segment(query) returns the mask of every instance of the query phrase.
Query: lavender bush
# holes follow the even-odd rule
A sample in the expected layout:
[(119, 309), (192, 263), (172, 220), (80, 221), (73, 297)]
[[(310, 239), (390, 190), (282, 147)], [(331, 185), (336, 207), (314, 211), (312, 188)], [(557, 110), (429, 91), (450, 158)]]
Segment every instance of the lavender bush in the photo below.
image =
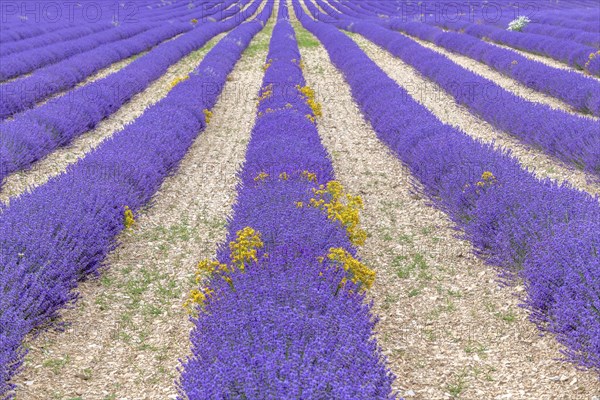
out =
[(447, 50), (472, 58), (521, 83), (532, 89), (548, 94), (563, 101), (582, 113), (590, 113), (600, 117), (600, 82), (592, 78), (567, 70), (550, 67), (542, 63), (531, 60), (512, 51), (495, 46), (473, 37), (453, 32), (446, 32), (436, 27), (426, 24), (414, 22), (403, 22), (399, 19), (391, 19), (384, 24), (391, 29), (403, 31), (408, 34), (433, 43)]
[[(119, 71), (99, 80), (74, 90), (66, 95), (52, 100), (45, 104), (18, 115), (11, 121), (0, 122), (0, 187), (4, 177), (15, 171), (26, 168), (58, 147), (68, 144), (73, 139), (92, 128), (104, 118), (115, 112), (129, 99), (146, 88), (151, 82), (165, 73), (170, 66), (191, 52), (199, 48), (216, 35), (234, 28), (242, 20), (237, 17), (218, 23), (206, 23), (171, 41), (161, 44)], [(261, 0), (257, 0), (245, 11), (245, 15), (252, 14), (258, 9)]]
[(81, 54), (85, 52), (96, 48), (102, 45), (115, 44), (120, 44), (121, 40), (133, 38), (137, 35), (150, 29), (157, 28), (160, 24), (139, 23), (107, 30), (69, 41), (61, 41), (42, 48), (32, 49), (13, 55), (2, 57), (0, 65), (0, 81), (10, 79), (30, 72), (39, 68), (59, 62), (72, 56)]
[[(306, 89), (300, 65), (300, 56), (284, 2), (282, 1), (277, 24), (273, 32), (260, 99), (258, 115), (248, 148), (237, 201), (229, 227), (228, 241), (234, 242), (239, 232), (248, 226), (259, 232), (264, 246), (259, 248), (253, 260), (247, 262), (243, 270), (237, 269), (229, 275), (230, 283), (215, 275), (208, 283), (213, 293), (194, 322), (196, 326), (191, 335), (193, 355), (184, 362), (180, 384), (180, 399), (321, 399), (391, 399), (391, 377), (373, 337), (374, 319), (356, 284), (351, 281), (340, 287), (346, 273), (327, 262), (327, 255), (331, 248), (340, 248), (354, 256), (355, 251), (343, 226), (331, 220), (320, 209), (309, 207), (312, 189), (333, 179), (333, 171), (314, 124), (319, 109), (310, 106), (310, 91)], [(222, 245), (216, 258), (222, 265), (234, 262), (229, 245)]]
[(434, 24), (451, 30), (463, 32), (466, 34), (529, 52), (550, 57), (556, 60), (578, 69), (585, 70), (592, 75), (600, 76), (600, 59), (588, 65), (589, 56), (597, 51), (594, 47), (582, 45), (568, 41), (531, 33), (521, 33), (508, 31), (488, 25), (476, 24), (465, 22), (452, 22), (447, 20), (443, 20)]
[(260, 30), (270, 13), (270, 3), (254, 21), (243, 24), (232, 31), (209, 52), (189, 79), (176, 86), (165, 98), (146, 110), (143, 115), (68, 169), (65, 173), (53, 178), (44, 185), (14, 200), (9, 207), (0, 210), (0, 352), (0, 394), (10, 398), (12, 386), (9, 381), (15, 373), (22, 358), (21, 342), (28, 333), (56, 316), (64, 305), (75, 300), (77, 282), (90, 274), (96, 274), (107, 253), (116, 246), (115, 237), (125, 225), (125, 205), (134, 212), (149, 201), (165, 177), (174, 172), (179, 162), (193, 141), (206, 125), (204, 111), (213, 107), (229, 73), (254, 34)]
[[(331, 60), (344, 75), (361, 110), (381, 139), (411, 170), (435, 204), (447, 213), (473, 244), (478, 254), (490, 263), (502, 267), (506, 272), (506, 277), (523, 277), (528, 289), (525, 302), (532, 312), (532, 319), (541, 328), (555, 334), (558, 340), (565, 345), (564, 352), (568, 360), (600, 371), (600, 344), (597, 339), (600, 331), (600, 316), (597, 312), (599, 275), (597, 246), (600, 229), (600, 208), (598, 198), (548, 180), (538, 180), (529, 172), (521, 169), (517, 161), (505, 152), (494, 149), (437, 120), (428, 110), (416, 102), (365, 55), (355, 43), (332, 25), (314, 21), (307, 16), (296, 0), (293, 7), (305, 27), (319, 38), (329, 53)], [(319, 11), (312, 5), (308, 8), (320, 19)]]
[(445, 90), (460, 104), (467, 106), (470, 111), (502, 130), (535, 147), (541, 147), (544, 151), (566, 163), (595, 175), (600, 175), (600, 137), (597, 133), (600, 127), (600, 122), (569, 114), (561, 110), (555, 110), (545, 105), (528, 101), (505, 90), (493, 82), (457, 65), (447, 58), (398, 33), (390, 31), (374, 23), (346, 17), (341, 17), (336, 24), (338, 27), (361, 34), (412, 66), (425, 76), (441, 86)]

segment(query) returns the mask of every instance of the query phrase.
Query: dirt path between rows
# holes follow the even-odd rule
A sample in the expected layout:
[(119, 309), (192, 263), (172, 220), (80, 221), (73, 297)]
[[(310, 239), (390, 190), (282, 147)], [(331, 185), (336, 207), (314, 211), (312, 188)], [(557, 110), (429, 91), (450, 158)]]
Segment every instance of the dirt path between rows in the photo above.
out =
[(565, 182), (580, 190), (596, 195), (600, 195), (600, 184), (590, 175), (570, 167), (550, 156), (521, 142), (516, 138), (496, 128), (481, 118), (471, 113), (467, 108), (456, 103), (453, 97), (446, 92), (438, 85), (422, 76), (418, 71), (391, 54), (358, 34), (348, 34), (373, 61), (391, 78), (407, 91), (412, 98), (429, 109), (432, 114), (441, 121), (457, 128), (475, 139), (488, 143), (494, 142), (495, 146), (510, 149), (511, 153), (523, 167), (529, 169), (539, 178), (550, 178), (560, 183)]
[(76, 162), (107, 139), (141, 116), (145, 109), (159, 101), (167, 95), (171, 88), (171, 83), (178, 77), (183, 77), (192, 71), (204, 56), (225, 34), (220, 34), (214, 38), (201, 48), (191, 53), (170, 67), (165, 74), (153, 82), (144, 90), (134, 96), (117, 111), (100, 122), (95, 128), (84, 133), (75, 139), (67, 146), (58, 148), (44, 158), (33, 165), (30, 169), (16, 172), (8, 176), (0, 189), (0, 202), (9, 203), (11, 197), (15, 197), (25, 192), (43, 184), (49, 179), (64, 172), (67, 166)]
[(568, 104), (557, 98), (530, 88), (518, 81), (504, 75), (483, 63), (463, 55), (451, 52), (442, 47), (406, 34), (398, 32), (423, 46), (445, 56), (456, 64), (480, 76), (493, 82), (505, 90), (528, 101), (544, 104), (554, 109), (562, 110), (571, 114), (597, 121), (600, 121), (598, 117), (576, 111)]
[(166, 180), (155, 197), (153, 207), (142, 212), (138, 217), (133, 231), (122, 234), (119, 238), (122, 245), (108, 257), (109, 269), (102, 271), (101, 279), (85, 282), (80, 285), (81, 298), (74, 308), (63, 313), (63, 320), (68, 325), (65, 332), (48, 331), (30, 342), (31, 349), (24, 372), (17, 377), (18, 399), (35, 400), (62, 399), (109, 400), (116, 399), (139, 400), (173, 399), (176, 395), (175, 381), (178, 377), (178, 359), (185, 357), (189, 350), (189, 332), (192, 326), (182, 305), (188, 292), (195, 286), (193, 277), (197, 262), (201, 259), (213, 257), (218, 243), (225, 239), (227, 218), (235, 198), (237, 179), (236, 174), (244, 158), (256, 111), (255, 107), (271, 30), (268, 26), (254, 40), (230, 76), (217, 104), (210, 124), (195, 142), (183, 160), (177, 173)]
[(378, 339), (397, 378), (395, 388), (407, 399), (431, 400), (456, 398), (477, 400), (486, 399), (558, 400), (589, 399), (598, 392), (597, 378), (592, 374), (579, 371), (572, 365), (555, 361), (560, 355), (558, 344), (550, 337), (540, 337), (536, 328), (529, 322), (514, 293), (522, 294), (523, 287), (507, 288), (499, 286), (494, 269), (472, 255), (470, 243), (458, 239), (450, 221), (443, 213), (429, 206), (427, 200), (413, 193), (411, 174), (379, 140), (369, 124), (362, 117), (341, 74), (333, 67), (324, 48), (305, 39), (305, 45), (301, 47), (307, 83), (316, 90), (317, 97), (323, 108), (323, 116), (318, 122), (319, 133), (332, 158), (337, 177), (352, 193), (362, 195), (365, 205), (362, 222), (370, 236), (360, 253), (364, 261), (377, 272), (376, 283), (369, 293), (374, 302), (374, 312), (379, 316)]

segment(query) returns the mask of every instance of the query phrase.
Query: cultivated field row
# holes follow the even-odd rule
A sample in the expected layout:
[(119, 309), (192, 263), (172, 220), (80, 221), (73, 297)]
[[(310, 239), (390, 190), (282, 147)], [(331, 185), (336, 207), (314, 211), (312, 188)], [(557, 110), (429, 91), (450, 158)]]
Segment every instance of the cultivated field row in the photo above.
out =
[[(233, 396), (284, 398), (331, 396), (335, 398), (437, 398), (590, 399), (599, 393), (600, 333), (598, 259), (600, 146), (600, 57), (596, 57), (599, 31), (580, 9), (600, 14), (584, 0), (572, 0), (566, 9), (549, 10), (522, 32), (505, 31), (503, 19), (492, 23), (405, 21), (391, 2), (290, 1), (254, 0), (207, 7), (200, 1), (148, 8), (148, 23), (125, 26), (104, 25), (85, 30), (72, 25), (40, 25), (35, 32), (18, 27), (16, 19), (0, 32), (2, 115), (0, 153), (1, 288), (0, 341), (0, 394), (23, 399), (202, 398)], [(261, 366), (238, 354), (261, 354)], [(314, 375), (329, 385), (314, 384)]]

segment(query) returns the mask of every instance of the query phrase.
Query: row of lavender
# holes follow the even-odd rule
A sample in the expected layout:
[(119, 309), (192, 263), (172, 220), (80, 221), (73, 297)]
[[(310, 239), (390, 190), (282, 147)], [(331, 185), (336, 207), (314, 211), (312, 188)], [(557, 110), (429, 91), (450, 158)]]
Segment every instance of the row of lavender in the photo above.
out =
[[(574, 21), (569, 24), (569, 19), (553, 17), (534, 16), (536, 21), (559, 24), (561, 26), (577, 30), (588, 39), (592, 41), (591, 45), (581, 44), (570, 39), (549, 36), (545, 34), (529, 32), (526, 29), (522, 32), (509, 31), (505, 28), (483, 23), (480, 23), (489, 19), (482, 15), (479, 19), (455, 17), (451, 15), (440, 18), (440, 15), (425, 13), (416, 17), (419, 21), (468, 34), (478, 38), (505, 45), (518, 49), (550, 57), (578, 69), (584, 70), (588, 73), (600, 77), (600, 57), (597, 57), (598, 48), (593, 44), (598, 42), (597, 35), (600, 31), (597, 21)], [(386, 10), (386, 4), (379, 3), (379, 12)], [(597, 14), (597, 4), (590, 11)], [(389, 15), (397, 15), (388, 8)]]
[[(449, 215), (486, 261), (504, 268), (508, 276), (523, 277), (527, 291), (526, 304), (532, 312), (530, 317), (540, 328), (552, 332), (565, 347), (564, 352), (568, 359), (583, 366), (600, 370), (600, 297), (600, 258), (598, 252), (600, 245), (600, 208), (597, 198), (547, 180), (539, 181), (529, 172), (521, 169), (517, 161), (508, 154), (476, 141), (454, 128), (440, 122), (425, 108), (416, 102), (361, 51), (355, 43), (332, 25), (314, 21), (305, 14), (299, 2), (295, 0), (295, 11), (306, 28), (318, 37), (328, 51), (332, 61), (343, 73), (352, 90), (354, 98), (382, 141), (408, 166), (433, 201)], [(311, 2), (306, 2), (310, 10), (320, 20), (325, 19)]]
[[(271, 41), (262, 88), (259, 94), (258, 116), (248, 147), (237, 200), (229, 225), (228, 244), (221, 245), (215, 261), (204, 261), (199, 264), (198, 281), (203, 286), (191, 294), (198, 314), (192, 334), (192, 356), (184, 362), (180, 384), (180, 398), (189, 400), (234, 398), (309, 399), (326, 398), (364, 400), (396, 398), (391, 392), (392, 377), (373, 337), (374, 318), (364, 300), (363, 290), (372, 284), (375, 275), (356, 259), (354, 244), (364, 240), (357, 218), (360, 200), (346, 194), (334, 177), (328, 154), (322, 145), (315, 125), (319, 112), (310, 89), (304, 86), (300, 55), (283, 0)], [(345, 217), (337, 219), (334, 215), (337, 211)]]
[[(592, 32), (579, 29), (590, 23), (579, 21), (577, 23), (578, 29), (561, 27), (562, 26), (552, 25), (536, 22), (527, 23), (520, 31), (522, 32), (554, 37), (558, 39), (562, 39), (575, 42), (598, 49), (600, 48), (600, 32)], [(499, 18), (489, 22), (492, 25), (504, 29), (506, 29), (515, 18), (509, 17), (511, 18)], [(539, 17), (532, 17), (539, 21)], [(596, 18), (600, 18), (599, 14)]]
[(4, 178), (11, 173), (28, 167), (57, 148), (69, 144), (73, 139), (82, 134), (116, 111), (133, 96), (143, 90), (153, 81), (166, 72), (169, 67), (191, 52), (201, 47), (213, 37), (236, 26), (240, 21), (240, 15), (244, 18), (256, 12), (260, 4), (260, 0), (256, 0), (249, 7), (238, 14), (221, 22), (208, 22), (171, 41), (161, 44), (123, 69), (104, 78), (83, 86), (33, 109), (15, 116), (13, 120), (0, 123), (0, 187)]
[[(206, 0), (202, 0), (201, 4), (188, 3), (193, 7), (171, 10), (162, 10), (159, 16), (146, 15), (142, 20), (133, 21), (122, 25), (104, 24), (80, 26), (67, 30), (66, 37), (61, 36), (61, 31), (3, 45), (0, 54), (0, 81), (10, 79), (30, 72), (43, 66), (50, 65), (78, 54), (94, 49), (103, 44), (113, 43), (117, 44), (124, 39), (137, 35), (142, 32), (160, 27), (161, 25), (187, 21), (188, 29), (190, 20), (205, 21), (212, 17), (222, 19), (227, 17), (227, 8), (234, 5), (231, 9), (234, 13), (239, 11), (240, 2), (230, 1), (219, 3), (221, 7), (206, 8)], [(99, 52), (89, 53), (90, 58)], [(111, 47), (101, 47), (105, 51)], [(76, 33), (80, 34), (75, 37), (70, 36)]]
[[(71, 88), (101, 69), (109, 66), (114, 63), (148, 50), (164, 41), (194, 29), (195, 25), (191, 20), (198, 14), (191, 10), (184, 18), (178, 18), (170, 22), (154, 25), (152, 29), (145, 25), (137, 26), (137, 24), (122, 29), (129, 33), (141, 31), (140, 33), (129, 38), (98, 46), (92, 46), (89, 51), (77, 52), (70, 57), (64, 57), (63, 44), (58, 44), (50, 47), (49, 53), (63, 61), (50, 64), (34, 71), (31, 75), (0, 85), (0, 118), (3, 119), (32, 107), (38, 102), (52, 95)], [(16, 64), (31, 65), (37, 64), (37, 60), (47, 60), (45, 51), (33, 50), (25, 55), (31, 57), (24, 57), (20, 54), (15, 55)], [(238, 8), (233, 7), (230, 12), (221, 12), (218, 17), (226, 18), (238, 12)], [(99, 35), (114, 35), (117, 30), (110, 30), (106, 32), (100, 32)], [(228, 0), (225, 5), (230, 6), (235, 0)], [(10, 63), (7, 68), (11, 68)]]
[[(365, 21), (335, 12), (335, 23), (338, 27), (361, 34), (413, 67), (427, 78), (439, 85), (459, 103), (494, 126), (516, 137), (526, 143), (542, 150), (566, 163), (595, 175), (600, 175), (600, 136), (598, 132), (600, 125), (598, 121), (554, 109), (546, 105), (528, 101), (504, 89), (492, 81), (486, 79), (456, 64), (443, 55), (422, 46), (410, 38), (371, 22)], [(600, 108), (600, 96), (596, 96), (596, 102)], [(344, 10), (342, 3), (332, 2)]]
[(532, 53), (543, 55), (564, 63), (574, 68), (583, 70), (592, 75), (600, 77), (600, 57), (597, 57), (598, 50), (590, 46), (580, 45), (571, 41), (560, 39), (555, 39), (544, 35), (520, 32), (513, 32), (487, 25), (458, 22), (443, 21), (439, 22), (432, 21), (431, 23), (444, 28), (465, 33), (472, 36), (499, 44), (505, 45)]
[[(88, 13), (83, 10), (84, 6), (75, 4), (66, 10), (65, 18), (57, 20), (56, 17), (60, 11), (62, 17), (63, 15), (62, 11), (52, 7), (42, 9), (43, 3), (38, 1), (26, 1), (19, 3), (15, 3), (3, 5), (0, 16), (3, 20), (0, 31), (0, 42), (2, 45), (36, 37), (63, 29), (68, 29), (86, 22), (89, 22)], [(98, 2), (94, 8), (95, 15), (94, 16), (95, 24), (104, 25), (111, 23), (115, 12), (110, 7), (115, 5), (107, 2)]]
[(212, 108), (226, 80), (227, 75), (246, 48), (251, 37), (261, 29), (271, 12), (273, 2), (269, 2), (254, 21), (242, 25), (230, 33), (209, 52), (189, 79), (176, 86), (164, 99), (146, 110), (143, 115), (57, 177), (33, 191), (22, 196), (0, 211), (0, 398), (12, 398), (10, 379), (18, 370), (23, 360), (24, 352), (21, 343), (27, 334), (57, 316), (63, 306), (75, 300), (77, 282), (90, 274), (96, 274), (107, 253), (116, 246), (115, 237), (124, 228), (126, 209), (135, 212), (148, 202), (165, 178), (173, 172), (195, 138), (206, 126), (205, 111)]
[[(447, 50), (469, 57), (485, 64), (506, 76), (515, 80), (534, 90), (551, 95), (563, 101), (579, 112), (600, 116), (600, 81), (569, 70), (554, 68), (540, 62), (529, 59), (513, 51), (495, 46), (474, 37), (450, 31), (445, 31), (440, 28), (419, 22), (409, 22), (400, 17), (395, 17), (383, 20), (372, 15), (370, 21), (375, 22), (394, 30), (398, 30), (423, 40), (431, 42)], [(345, 3), (347, 12), (354, 7), (365, 7), (363, 3)], [(319, 5), (333, 15), (336, 12), (320, 0)]]
[[(164, 2), (156, 0), (129, 2), (115, 2), (108, 0), (102, 0), (91, 2), (48, 2), (41, 0), (27, 0), (18, 2), (8, 2), (0, 8), (0, 42), (3, 47), (26, 49), (22, 44), (29, 43), (34, 43), (38, 40), (46, 44), (54, 43), (47, 40), (52, 37), (58, 40), (66, 40), (78, 38), (77, 32), (96, 32), (117, 26), (146, 21), (164, 20), (164, 15), (178, 11), (181, 17), (192, 8), (198, 8), (208, 11), (220, 8), (223, 3), (203, 0), (196, 0), (183, 2)], [(77, 29), (84, 27), (89, 28), (85, 30)]]
[(150, 29), (158, 27), (161, 24), (138, 23), (110, 29), (69, 41), (62, 41), (51, 44), (41, 48), (32, 49), (8, 56), (3, 56), (0, 60), (0, 81), (4, 81), (30, 72), (46, 65), (53, 64), (59, 61), (95, 48), (108, 43), (117, 43), (122, 40), (135, 36)]
[[(207, 10), (208, 5), (205, 0), (188, 2), (188, 7), (182, 8), (183, 3), (177, 3), (171, 6), (161, 7), (159, 11), (147, 12), (138, 15), (139, 5), (136, 9), (135, 18), (117, 9), (105, 14), (104, 8), (96, 12), (98, 18), (94, 17), (94, 21), (90, 21), (89, 11), (75, 12), (83, 6), (74, 4), (72, 9), (64, 10), (68, 22), (57, 20), (57, 16), (63, 17), (63, 9), (56, 10), (57, 4), (47, 10), (41, 7), (45, 4), (37, 0), (33, 4), (21, 3), (19, 8), (16, 4), (7, 5), (0, 16), (3, 20), (2, 27), (5, 31), (0, 31), (0, 37), (6, 33), (16, 37), (19, 30), (26, 32), (26, 36), (10, 41), (4, 41), (0, 38), (0, 57), (15, 54), (61, 42), (70, 41), (75, 42), (79, 39), (96, 33), (120, 26), (144, 22), (151, 22), (168, 15), (183, 16), (173, 11), (182, 11), (200, 7), (201, 10)], [(38, 21), (23, 20), (12, 24), (3, 21), (10, 19), (10, 16), (18, 13), (22, 9), (34, 13), (39, 10)], [(58, 11), (58, 15), (54, 17), (46, 12), (51, 10)], [(110, 21), (103, 19), (108, 14)]]
[(439, 19), (443, 18), (448, 20), (476, 22), (480, 24), (488, 24), (506, 27), (503, 22), (523, 16), (527, 16), (536, 25), (548, 28), (565, 29), (582, 32), (595, 33), (600, 32), (600, 27), (597, 22), (600, 15), (597, 2), (593, 0), (589, 1), (570, 0), (558, 2), (519, 3), (515, 2), (476, 3), (472, 4), (456, 2), (452, 0), (441, 0), (434, 2), (422, 2), (418, 4), (407, 4), (401, 1), (382, 2), (378, 1), (367, 1), (361, 2), (360, 6), (384, 15), (392, 15), (403, 14), (406, 20), (410, 19), (429, 18)]

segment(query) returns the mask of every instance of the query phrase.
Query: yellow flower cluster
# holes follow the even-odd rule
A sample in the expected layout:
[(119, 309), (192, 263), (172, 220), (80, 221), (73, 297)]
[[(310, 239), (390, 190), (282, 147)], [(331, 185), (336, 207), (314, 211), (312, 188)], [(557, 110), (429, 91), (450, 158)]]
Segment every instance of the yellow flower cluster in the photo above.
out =
[(492, 185), (496, 180), (495, 176), (490, 172), (489, 171), (485, 171), (482, 175), (481, 179), (483, 180), (477, 182), (476, 185), (480, 187), (484, 187), (487, 185)]
[(265, 172), (260, 172), (254, 179), (255, 182), (262, 182), (267, 178), (269, 177), (269, 174)]
[(600, 56), (600, 49), (599, 51), (590, 53), (590, 54), (586, 63), (583, 69), (589, 73), (588, 69), (590, 64), (596, 57)]
[(203, 306), (207, 298), (212, 296), (213, 292), (210, 288), (204, 288), (200, 289), (195, 289), (191, 290), (186, 300), (182, 306), (187, 310), (189, 314), (193, 314), (195, 311), (194, 305), (197, 304)]
[[(218, 273), (227, 281), (231, 284), (231, 279), (228, 275), (230, 271), (226, 264), (222, 264), (217, 261), (205, 260), (201, 260), (198, 264), (195, 274), (195, 282), (200, 285), (204, 277), (210, 278), (213, 274)], [(205, 288), (191, 290), (189, 295), (184, 304), (184, 308), (186, 308), (189, 313), (193, 313), (195, 304), (203, 305), (207, 298), (211, 297), (214, 292), (208, 287), (203, 287)]]
[(211, 119), (213, 115), (213, 112), (207, 109), (204, 109), (203, 112), (205, 118), (205, 122), (207, 125), (209, 124)]
[(302, 176), (308, 180), (308, 181), (316, 183), (317, 181), (317, 177), (315, 173), (312, 173), (306, 170), (305, 170), (303, 171), (302, 172)]
[(195, 18), (191, 19), (191, 21), (192, 24), (197, 24), (198, 22), (199, 21)]
[[(346, 271), (349, 273), (352, 282), (359, 285), (364, 290), (371, 288), (375, 280), (376, 273), (365, 265), (356, 259), (343, 248), (330, 248), (327, 258), (331, 261), (342, 267)], [(346, 278), (343, 278), (341, 283), (342, 287), (346, 282)]]
[(305, 65), (302, 59), (292, 59), (291, 61), (299, 66), (302, 71), (305, 67)]
[[(244, 271), (246, 264), (251, 261), (257, 261), (257, 249), (263, 247), (263, 243), (260, 237), (260, 233), (249, 227), (247, 227), (237, 232), (235, 241), (229, 243), (233, 265), (228, 265), (212, 260), (203, 260), (199, 262), (195, 274), (195, 282), (200, 285), (206, 277), (210, 279), (213, 275), (218, 275), (228, 283), (233, 289), (233, 283), (230, 274), (235, 271), (236, 266), (242, 271)], [(196, 304), (203, 307), (206, 300), (212, 296), (214, 292), (210, 287), (206, 286), (202, 288), (191, 290), (183, 306), (187, 309), (190, 314), (194, 313)]]
[(263, 88), (261, 88), (261, 90), (258, 101), (259, 103), (264, 100), (272, 96), (273, 92), (273, 86), (274, 85), (270, 84)]
[(189, 77), (189, 75), (187, 75), (183, 77), (178, 77), (173, 80), (170, 84), (170, 88), (172, 89), (173, 88), (180, 83), (188, 79)]
[(285, 172), (283, 172), (279, 174), (279, 179), (281, 180), (285, 180), (287, 181), (289, 177), (287, 173)]
[(237, 236), (236, 241), (230, 242), (231, 257), (233, 262), (239, 269), (243, 271), (246, 263), (252, 261), (257, 262), (257, 249), (261, 248), (264, 246), (259, 233), (250, 227), (245, 227), (245, 228), (237, 232)]
[(263, 71), (265, 71), (266, 72), (271, 65), (273, 61), (272, 59), (268, 59), (266, 63), (263, 66)]
[(355, 245), (363, 245), (367, 237), (366, 233), (359, 225), (359, 212), (363, 207), (363, 202), (361, 196), (353, 196), (345, 192), (343, 186), (337, 181), (334, 180), (327, 183), (326, 187), (320, 184), (319, 189), (313, 189), (315, 197), (310, 199), (310, 206), (326, 211), (329, 219), (339, 221), (342, 226), (346, 229), (350, 241)]
[(124, 223), (125, 229), (129, 229), (134, 225), (135, 221), (133, 213), (131, 209), (127, 206), (125, 206), (124, 209)]
[[(322, 117), (322, 111), (321, 104), (315, 100), (315, 93), (313, 89), (308, 86), (304, 86), (296, 85), (296, 89), (304, 96), (306, 102), (312, 110), (313, 114), (310, 119), (314, 123), (317, 117)], [(308, 119), (308, 114), (307, 117)]]

